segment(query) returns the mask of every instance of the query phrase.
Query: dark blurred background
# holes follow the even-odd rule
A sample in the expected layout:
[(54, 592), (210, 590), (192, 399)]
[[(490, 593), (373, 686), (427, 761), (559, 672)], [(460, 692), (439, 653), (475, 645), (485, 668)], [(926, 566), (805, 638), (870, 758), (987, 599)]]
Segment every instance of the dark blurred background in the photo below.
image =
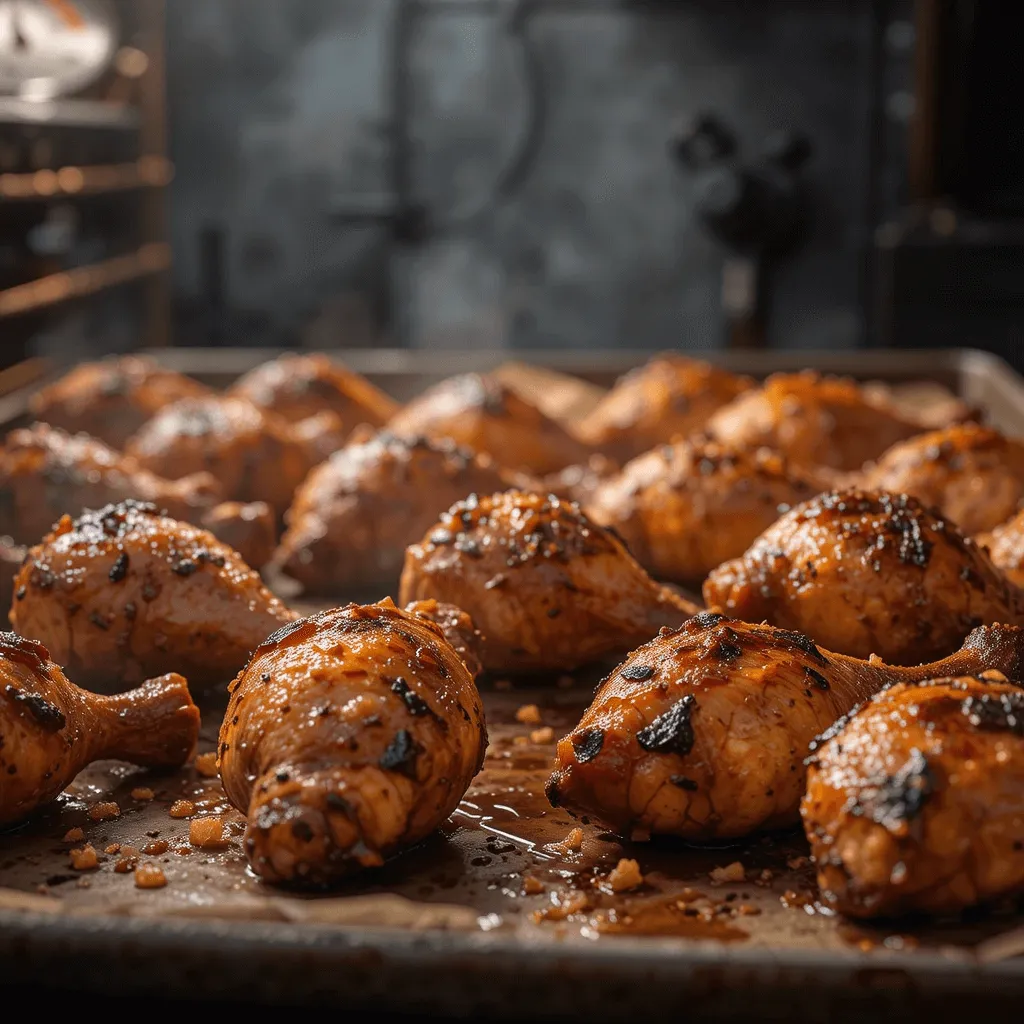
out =
[[(0, 0), (0, 359), (39, 353), (69, 358), (159, 344), (338, 347), (497, 348), (979, 346), (1024, 363), (1024, 64), (1015, 52), (1024, 26), (1024, 5), (985, 0), (175, 0)], [(41, 101), (39, 60), (53, 80)]]

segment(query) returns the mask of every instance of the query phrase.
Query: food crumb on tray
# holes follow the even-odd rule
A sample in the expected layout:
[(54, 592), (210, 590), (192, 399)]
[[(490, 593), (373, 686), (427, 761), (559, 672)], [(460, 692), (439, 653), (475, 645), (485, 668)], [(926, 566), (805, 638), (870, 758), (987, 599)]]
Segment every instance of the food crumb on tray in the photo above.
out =
[(713, 884), (717, 885), (721, 885), (730, 883), (741, 882), (745, 880), (745, 870), (743, 864), (737, 860), (723, 867), (716, 867), (709, 872), (709, 876)]
[(88, 843), (83, 847), (70, 850), (69, 856), (71, 869), (78, 871), (86, 871), (98, 868), (99, 862), (97, 852), (92, 844)]
[(635, 859), (622, 858), (607, 876), (605, 883), (612, 892), (623, 892), (638, 888), (645, 882), (638, 863)]
[(135, 869), (134, 875), (135, 879), (135, 886), (140, 889), (153, 889), (162, 888), (167, 885), (167, 879), (162, 869), (157, 865), (150, 862), (141, 862)]
[(518, 708), (515, 717), (517, 721), (523, 724), (540, 725), (542, 721), (540, 710), (537, 704), (526, 704)]
[(192, 846), (201, 849), (215, 849), (223, 847), (228, 843), (224, 834), (223, 821), (218, 817), (205, 817), (195, 819), (190, 822), (189, 841)]
[(110, 801), (103, 801), (95, 804), (88, 810), (88, 817), (93, 821), (97, 822), (111, 820), (120, 816), (121, 811), (119, 806), (116, 802)]
[(190, 817), (197, 811), (195, 805), (191, 800), (177, 799), (171, 806), (168, 812), (170, 817), (178, 819)]
[(194, 763), (195, 770), (200, 776), (208, 778), (214, 778), (218, 776), (217, 758), (217, 754), (212, 751), (197, 756)]

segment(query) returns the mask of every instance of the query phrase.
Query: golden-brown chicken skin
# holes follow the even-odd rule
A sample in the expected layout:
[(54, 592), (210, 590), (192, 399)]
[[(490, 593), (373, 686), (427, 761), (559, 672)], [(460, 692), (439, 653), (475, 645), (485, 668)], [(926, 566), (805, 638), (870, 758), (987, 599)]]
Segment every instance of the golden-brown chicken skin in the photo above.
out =
[(389, 421), (388, 429), (399, 436), (447, 438), (476, 452), (488, 454), (502, 466), (538, 475), (556, 472), (566, 466), (585, 462), (590, 453), (588, 448), (507, 385), (478, 374), (468, 374), (450, 378), (429, 389), (404, 407)]
[(292, 422), (298, 422), (325, 412), (333, 413), (341, 420), (345, 435), (360, 424), (382, 427), (398, 410), (398, 404), (363, 377), (321, 354), (291, 354), (265, 362), (244, 375), (229, 389), (228, 394), (245, 399)]
[(873, 393), (864, 390), (851, 380), (824, 376), (807, 370), (801, 373), (772, 375), (761, 388), (746, 392), (711, 416), (706, 425), (706, 433), (716, 440), (739, 447), (768, 447), (783, 453), (791, 462), (806, 466), (824, 466), (840, 470), (855, 470), (893, 445), (922, 431), (923, 425), (899, 414), (898, 410)]
[(513, 490), (491, 496), (473, 496), (452, 506), (418, 544), (408, 547), (400, 589), (400, 603), (432, 598), (468, 610), (483, 635), (482, 660), (486, 669), (497, 671), (566, 670), (621, 653), (651, 637), (663, 625), (676, 625), (698, 608), (652, 580), (615, 535), (590, 521), (577, 505), (557, 498)]
[(858, 476), (858, 485), (864, 488), (911, 494), (926, 505), (936, 507), (969, 535), (992, 529), (1009, 518), (1018, 508), (1024, 496), (1024, 442), (1007, 437), (996, 430), (973, 423), (963, 423), (923, 434), (895, 445)]
[(816, 865), (822, 901), (833, 909), (857, 918), (890, 917), (911, 913), (947, 915), (1024, 890), (1024, 690), (1007, 682), (999, 671), (989, 670), (976, 677), (942, 678), (892, 686), (827, 732), (812, 757), (801, 813)]
[(183, 673), (195, 689), (230, 680), (266, 636), (296, 616), (264, 587), (258, 575), (231, 550), (202, 529), (160, 515), (153, 506), (127, 502), (85, 514), (75, 521), (66, 515), (42, 543), (32, 548), (16, 580), (11, 619), (19, 634), (44, 642), (58, 662), (81, 684), (101, 690), (120, 688), (171, 670)]
[(764, 621), (806, 633), (833, 650), (860, 657), (876, 654), (894, 664), (916, 664), (949, 654), (975, 626), (996, 622), (1024, 623), (1024, 594), (993, 566), (985, 551), (952, 524), (907, 495), (848, 490), (827, 492), (794, 508), (765, 531), (741, 557), (725, 563), (711, 573), (702, 588), (706, 606), (747, 621)]
[(510, 474), (502, 472), (487, 455), (477, 455), (446, 440), (406, 439), (384, 432), (363, 443), (351, 443), (313, 470), (298, 490), (286, 518), (288, 523), (274, 563), (304, 586), (306, 593), (327, 594), (358, 586), (379, 585), (394, 586), (400, 575), (407, 545), (419, 540), (443, 510), (472, 492), (491, 493), (511, 484)]
[(349, 605), (294, 622), (265, 640), (235, 682), (219, 740), (220, 774), (229, 798), (249, 819), (244, 846), (252, 868), (266, 881), (326, 887), (361, 869), (375, 866), (426, 837), (453, 812), (483, 761), (487, 740), (482, 704), (471, 673), (438, 626), (428, 618), (400, 610), (389, 599), (371, 606)]
[(701, 613), (676, 630), (668, 630), (635, 651), (602, 684), (579, 724), (557, 746), (556, 769), (546, 788), (551, 802), (627, 836), (672, 835), (695, 840), (735, 838), (757, 830), (788, 826), (796, 823), (805, 780), (804, 758), (814, 738), (852, 707), (890, 683), (942, 674), (978, 672), (994, 666), (1019, 677), (1024, 669), (1024, 633), (1017, 627), (982, 627), (971, 634), (960, 651), (941, 661), (917, 668), (892, 667), (878, 660), (867, 662), (829, 652), (800, 633), (726, 619), (715, 613)]
[(708, 418), (717, 410), (753, 386), (753, 380), (715, 367), (707, 363), (671, 353), (663, 353), (623, 376), (578, 426), (578, 437), (608, 456), (623, 463), (654, 447), (703, 429)]
[(149, 419), (167, 405), (185, 398), (196, 398), (211, 394), (210, 389), (190, 377), (161, 367), (151, 359), (137, 356), (127, 356), (82, 364), (34, 396), (30, 405), (31, 412), (37, 419), (72, 433), (83, 432), (118, 449)]
[(121, 759), (149, 768), (172, 769), (184, 764), (195, 747), (199, 729), (199, 711), (192, 702), (185, 679), (173, 674), (150, 680), (136, 690), (112, 698), (83, 691), (69, 681), (42, 644), (6, 632), (0, 634), (0, 827), (16, 822), (57, 796), (89, 762), (101, 759)]
[[(125, 453), (153, 473), (173, 479), (207, 470), (220, 484), (226, 498), (243, 502), (264, 501), (281, 517), (292, 500), (293, 493), (311, 468), (328, 455), (341, 438), (337, 419), (328, 414), (294, 425), (242, 399), (216, 396), (174, 403), (150, 420), (129, 442)], [(311, 432), (306, 428), (312, 423), (315, 429)]]
[(994, 564), (1010, 580), (1018, 586), (1024, 587), (1024, 509), (988, 533), (980, 534), (976, 539), (979, 544), (987, 550)]
[(767, 449), (738, 449), (698, 438), (663, 445), (629, 462), (620, 473), (597, 487), (585, 508), (592, 519), (601, 525), (614, 528), (643, 567), (657, 578), (698, 587), (710, 571), (724, 561), (739, 555), (788, 508), (818, 494), (826, 484), (819, 474), (789, 464), (785, 458)]

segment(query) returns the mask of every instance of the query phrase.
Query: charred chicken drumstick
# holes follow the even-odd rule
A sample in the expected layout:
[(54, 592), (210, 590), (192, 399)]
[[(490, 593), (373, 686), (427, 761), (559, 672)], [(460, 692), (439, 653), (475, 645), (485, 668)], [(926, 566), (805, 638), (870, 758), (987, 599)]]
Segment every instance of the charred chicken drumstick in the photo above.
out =
[(485, 455), (476, 455), (447, 441), (408, 440), (383, 432), (365, 442), (349, 444), (311, 472), (297, 492), (287, 516), (288, 526), (274, 561), (286, 574), (302, 583), (306, 593), (325, 594), (357, 586), (386, 583), (393, 586), (400, 574), (406, 547), (420, 539), (441, 511), (469, 493), (490, 493), (510, 485), (512, 480)]
[(120, 759), (149, 768), (172, 769), (184, 764), (195, 747), (199, 729), (199, 712), (191, 700), (185, 678), (172, 674), (148, 681), (136, 690), (113, 697), (103, 697), (80, 689), (67, 679), (42, 644), (8, 633), (0, 633), (0, 827), (16, 822), (57, 796), (89, 762), (101, 759)]
[(41, 390), (32, 400), (30, 410), (37, 419), (73, 433), (82, 432), (115, 447), (120, 447), (148, 420), (165, 406), (184, 398), (196, 398), (212, 394), (208, 388), (189, 377), (163, 368), (150, 359), (135, 355), (81, 364), (53, 384)]
[(948, 654), (977, 625), (998, 622), (1024, 623), (1024, 594), (994, 567), (983, 549), (947, 521), (907, 496), (852, 490), (826, 493), (791, 510), (761, 535), (744, 555), (724, 564), (711, 573), (703, 586), (706, 605), (747, 621), (765, 620), (782, 627), (800, 630), (832, 649), (861, 658), (875, 653), (893, 664), (915, 664)]
[(816, 862), (822, 901), (835, 909), (857, 918), (889, 917), (910, 912), (950, 914), (979, 903), (1018, 893), (1024, 888), (1024, 692), (995, 670), (980, 674), (897, 685), (882, 692), (849, 718), (829, 729), (812, 757), (806, 794), (801, 805), (804, 827)]
[(614, 534), (594, 524), (571, 502), (516, 490), (485, 497), (473, 496), (453, 506), (419, 544), (409, 547), (400, 587), (401, 603), (430, 598), (469, 610), (483, 635), (482, 660), (485, 668), (497, 671), (565, 670), (621, 653), (651, 637), (661, 626), (675, 625), (698, 608), (651, 580)]
[(785, 458), (767, 449), (738, 449), (697, 438), (660, 446), (628, 463), (620, 473), (596, 487), (585, 507), (594, 522), (614, 529), (643, 567), (658, 579), (699, 586), (711, 570), (727, 559), (740, 555), (782, 512), (820, 492), (826, 484), (817, 473), (790, 465)]
[(1024, 509), (989, 533), (979, 535), (976, 539), (979, 544), (986, 548), (994, 563), (1011, 581), (1020, 587), (1024, 587)]
[(386, 858), (426, 837), (452, 813), (481, 765), (487, 742), (482, 705), (469, 669), (429, 615), (399, 610), (389, 599), (378, 604), (334, 609), (293, 623), (264, 640), (235, 682), (219, 740), (220, 773), (229, 799), (250, 818), (244, 845), (252, 868), (266, 881), (327, 886), (362, 868), (380, 865)]
[(152, 505), (126, 502), (86, 514), (74, 521), (66, 515), (42, 543), (32, 548), (17, 578), (11, 620), (20, 634), (43, 642), (73, 677), (89, 687), (106, 690), (125, 687), (166, 671), (181, 671), (195, 688), (230, 680), (265, 636), (296, 616), (265, 588), (257, 575), (231, 550), (208, 532), (161, 515)]
[(960, 651), (941, 661), (914, 668), (893, 667), (876, 660), (867, 662), (826, 651), (802, 634), (703, 612), (676, 630), (668, 630), (635, 651), (604, 682), (576, 728), (557, 745), (556, 769), (546, 788), (551, 803), (600, 822), (623, 835), (663, 834), (703, 840), (736, 837), (761, 829), (788, 826), (796, 822), (806, 774), (803, 761), (814, 738), (854, 706), (891, 683), (951, 674), (975, 673), (994, 668), (1020, 679), (1024, 673), (1024, 631), (1016, 627), (981, 627), (970, 634)]

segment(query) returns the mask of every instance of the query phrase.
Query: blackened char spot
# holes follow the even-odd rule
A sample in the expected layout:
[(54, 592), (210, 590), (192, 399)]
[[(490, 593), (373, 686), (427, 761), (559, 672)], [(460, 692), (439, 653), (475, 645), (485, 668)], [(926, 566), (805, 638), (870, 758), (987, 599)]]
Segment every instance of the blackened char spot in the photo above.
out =
[(682, 775), (671, 775), (669, 780), (671, 784), (687, 791), (696, 791), (698, 788), (697, 782), (692, 779)]
[(694, 736), (691, 720), (692, 711), (698, 706), (693, 694), (687, 694), (648, 726), (637, 733), (637, 740), (640, 746), (647, 751), (663, 753), (671, 753), (685, 756), (691, 751), (694, 743)]
[(820, 673), (806, 665), (805, 668), (805, 676), (812, 681), (817, 688), (821, 690), (826, 691), (830, 689), (830, 685), (827, 679)]
[(908, 761), (894, 774), (885, 776), (865, 790), (853, 812), (862, 814), (891, 831), (900, 831), (920, 814), (928, 798), (934, 790), (935, 779), (924, 755), (916, 748), (911, 751)]
[(120, 582), (124, 580), (127, 574), (129, 565), (129, 557), (127, 552), (122, 551), (114, 562), (109, 571), (108, 575), (111, 582)]
[(987, 694), (980, 697), (969, 696), (961, 703), (961, 711), (972, 725), (983, 730), (991, 730), (1008, 731), (1017, 736), (1024, 737), (1024, 693), (1002, 693), (993, 695)]
[(307, 821), (300, 819), (292, 822), (291, 831), (295, 838), (302, 842), (308, 843), (313, 839), (314, 835), (313, 829)]
[(720, 613), (705, 611), (694, 615), (690, 621), (700, 628), (711, 628), (724, 621), (726, 617)]
[(712, 651), (717, 657), (725, 661), (731, 661), (740, 657), (743, 652), (741, 647), (736, 643), (731, 642), (727, 640), (720, 640)]
[(633, 681), (645, 681), (651, 678), (654, 674), (654, 667), (646, 665), (629, 665), (622, 669), (620, 674), (622, 678)]
[(828, 661), (821, 653), (814, 642), (804, 634), (795, 631), (780, 629), (775, 629), (774, 634), (777, 638), (799, 649), (822, 665), (828, 665)]
[(578, 763), (586, 763), (597, 757), (603, 747), (604, 733), (601, 729), (588, 729), (571, 737), (572, 744)]
[(6, 694), (16, 703), (24, 707), (45, 731), (52, 733), (62, 730), (67, 725), (65, 715), (61, 710), (38, 694), (27, 692), (9, 684), (5, 688)]
[(431, 710), (428, 704), (414, 691), (410, 687), (406, 680), (400, 676), (391, 681), (391, 691), (400, 696), (410, 714), (414, 716), (429, 714)]
[(545, 795), (552, 807), (560, 807), (560, 796), (558, 788), (558, 781), (556, 776), (552, 776), (546, 781), (544, 789)]
[(288, 637), (310, 623), (308, 619), (298, 619), (281, 627), (269, 635), (259, 646), (258, 650), (279, 644)]
[(416, 780), (416, 765), (419, 749), (411, 734), (406, 730), (400, 730), (396, 734), (380, 758), (378, 764), (383, 769), (396, 772)]

